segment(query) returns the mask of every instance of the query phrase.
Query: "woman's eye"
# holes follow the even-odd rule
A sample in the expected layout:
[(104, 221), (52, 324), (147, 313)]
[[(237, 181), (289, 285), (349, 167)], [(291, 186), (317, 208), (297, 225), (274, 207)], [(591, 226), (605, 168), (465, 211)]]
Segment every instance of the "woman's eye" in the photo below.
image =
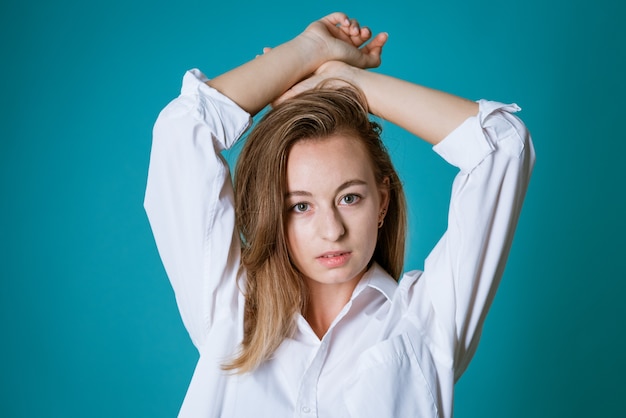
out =
[(351, 205), (356, 203), (360, 200), (360, 196), (359, 196), (355, 194), (350, 194), (345, 196), (344, 196), (341, 201), (341, 203), (348, 205)]
[(302, 212), (306, 212), (309, 208), (309, 204), (307, 203), (296, 203), (292, 208), (294, 211), (299, 213)]

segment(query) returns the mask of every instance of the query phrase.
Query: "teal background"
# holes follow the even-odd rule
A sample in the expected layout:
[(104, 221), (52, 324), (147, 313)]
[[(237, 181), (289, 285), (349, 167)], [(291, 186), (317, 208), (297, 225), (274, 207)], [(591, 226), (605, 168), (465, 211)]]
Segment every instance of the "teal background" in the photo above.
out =
[[(533, 134), (538, 158), (507, 269), (475, 359), (457, 386), (456, 417), (623, 417), (626, 362), (625, 257), (624, 116), (626, 41), (624, 5), (610, 0), (442, 1), (331, 1), (298, 2), (117, 0), (86, 2), (71, 0), (18, 2), (11, 0), (0, 3), (1, 64), (0, 69), (0, 275), (1, 360), (0, 415), (4, 417), (171, 417), (177, 414), (197, 357), (179, 318), (172, 292), (160, 262), (142, 206), (153, 122), (161, 108), (177, 94), (184, 70), (197, 66), (212, 77), (255, 56), (265, 46), (273, 46), (299, 33), (308, 22), (334, 10), (343, 10), (390, 36), (380, 71), (467, 97), (517, 102), (524, 110), (520, 114)], [(424, 145), (401, 130), (385, 124), (385, 134), (408, 191), (412, 217), (409, 267), (417, 269), (445, 227), (447, 199), (454, 171)]]

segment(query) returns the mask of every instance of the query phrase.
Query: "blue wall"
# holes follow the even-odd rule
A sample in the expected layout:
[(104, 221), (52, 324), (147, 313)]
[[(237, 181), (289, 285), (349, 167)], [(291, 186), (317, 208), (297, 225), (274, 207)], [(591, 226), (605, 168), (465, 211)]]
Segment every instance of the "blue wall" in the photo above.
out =
[[(624, 245), (626, 208), (623, 163), (626, 138), (620, 121), (625, 89), (626, 36), (624, 7), (613, 1), (539, 0), (504, 2), (495, 0), (422, 2), (388, 1), (235, 2), (139, 0), (20, 2), (13, 0), (0, 4), (0, 38), (2, 42), (0, 136), (0, 318), (2, 322), (0, 416), (13, 417), (175, 417), (197, 357), (183, 328), (142, 207), (153, 120), (161, 108), (177, 94), (183, 72), (196, 66), (213, 76), (298, 33), (311, 20), (338, 8), (391, 35), (380, 71), (471, 98), (515, 101), (524, 109), (521, 115), (534, 135), (538, 159), (503, 283), (490, 315), (476, 358), (457, 386), (456, 417), (580, 417), (621, 415), (623, 407), (626, 337)], [(446, 203), (453, 171), (420, 141), (414, 141), (402, 130), (385, 125), (387, 140), (407, 185), (412, 214), (410, 267), (421, 268), (423, 259), (445, 227)]]

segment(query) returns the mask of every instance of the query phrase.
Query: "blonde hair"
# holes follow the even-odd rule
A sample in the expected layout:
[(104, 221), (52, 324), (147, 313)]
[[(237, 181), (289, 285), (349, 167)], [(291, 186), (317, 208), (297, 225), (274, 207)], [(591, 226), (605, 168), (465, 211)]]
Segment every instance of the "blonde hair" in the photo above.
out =
[(377, 244), (372, 258), (397, 280), (402, 272), (406, 231), (406, 209), (403, 189), (389, 156), (380, 138), (381, 127), (370, 120), (364, 95), (354, 88), (342, 87), (338, 88), (320, 88), (303, 93), (277, 106), (268, 112), (251, 132), (243, 148), (235, 169), (235, 193), (236, 219), (242, 243), (242, 268), (245, 272), (244, 292), (245, 296), (244, 333), (240, 351), (231, 362), (222, 366), (226, 370), (236, 370), (239, 374), (252, 371), (271, 356), (281, 343), (293, 334), (295, 314), (303, 311), (307, 301), (306, 285), (300, 274), (290, 260), (285, 229), (284, 195), (286, 188), (286, 166), (290, 149), (297, 141), (305, 139), (324, 138), (340, 132), (363, 141), (369, 155), (377, 182), (380, 186), (389, 178), (390, 200), (384, 224), (380, 229)]

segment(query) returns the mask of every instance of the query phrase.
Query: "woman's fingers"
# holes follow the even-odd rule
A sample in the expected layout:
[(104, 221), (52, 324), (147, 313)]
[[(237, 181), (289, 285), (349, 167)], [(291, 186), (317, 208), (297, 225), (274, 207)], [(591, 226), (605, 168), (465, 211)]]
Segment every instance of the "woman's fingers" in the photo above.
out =
[(345, 13), (339, 12), (335, 12), (320, 19), (320, 21), (328, 27), (350, 27), (350, 21), (348, 17)]
[(386, 41), (386, 35), (378, 35), (372, 39), (372, 32), (367, 26), (362, 26), (357, 19), (350, 19), (346, 14), (339, 12), (335, 12), (322, 18), (310, 25), (307, 29), (312, 34), (322, 41), (324, 46), (328, 49), (329, 55), (329, 59), (342, 61), (349, 64), (357, 66), (361, 68), (370, 68), (380, 65), (380, 56), (382, 52), (382, 47)]
[(371, 32), (369, 28), (365, 27), (359, 29), (359, 33), (355, 36), (352, 36), (351, 39), (353, 43), (356, 47), (360, 47), (365, 43), (371, 38)]
[(272, 48), (268, 47), (264, 47), (262, 50), (262, 54), (258, 54), (254, 57), (257, 58), (269, 52)]
[(345, 35), (345, 40), (349, 39), (352, 44), (353, 45), (358, 48), (370, 39), (371, 35), (370, 29), (366, 27), (361, 27), (359, 22), (355, 19), (350, 19), (342, 24), (337, 25), (337, 27), (342, 34)]
[(370, 56), (376, 56), (379, 60), (382, 53), (382, 49), (388, 39), (388, 33), (380, 33), (375, 37), (366, 45), (362, 49), (363, 53)]
[(359, 36), (361, 30), (359, 22), (356, 19), (352, 18), (354, 19), (350, 19), (350, 24), (349, 29), (351, 38), (352, 37), (358, 37), (358, 34)]

